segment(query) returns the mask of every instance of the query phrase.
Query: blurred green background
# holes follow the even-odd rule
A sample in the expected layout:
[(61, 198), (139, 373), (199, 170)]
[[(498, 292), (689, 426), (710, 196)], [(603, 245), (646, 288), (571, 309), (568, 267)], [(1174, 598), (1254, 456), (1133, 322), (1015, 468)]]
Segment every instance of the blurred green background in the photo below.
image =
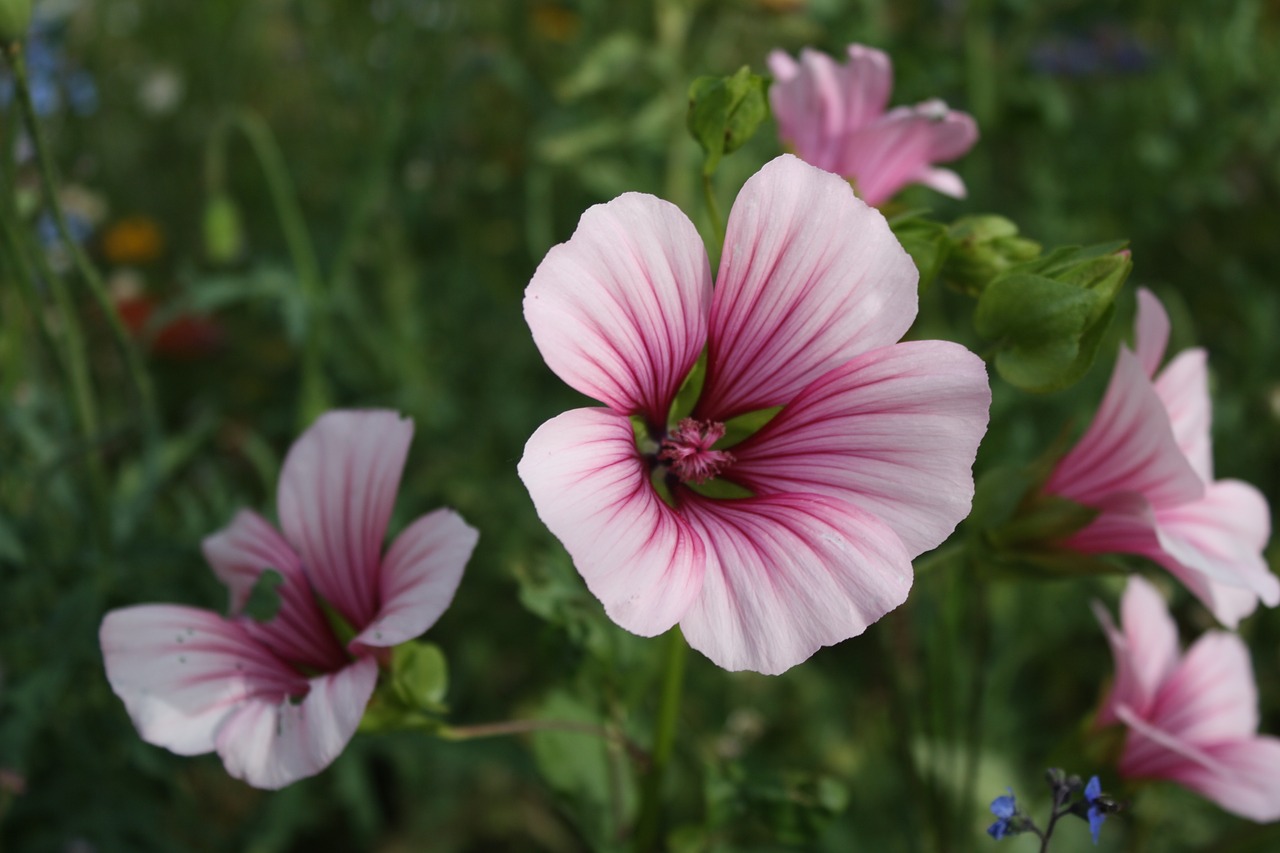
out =
[[(648, 742), (660, 644), (628, 636), (607, 621), (537, 517), (514, 471), (525, 440), (541, 421), (581, 401), (544, 367), (521, 318), (521, 293), (547, 248), (568, 238), (584, 208), (634, 189), (674, 200), (709, 234), (699, 195), (700, 152), (685, 130), (686, 89), (694, 76), (763, 68), (769, 49), (874, 44), (894, 59), (894, 105), (936, 96), (976, 115), (983, 139), (956, 167), (971, 190), (964, 202), (912, 188), (900, 203), (948, 220), (967, 212), (1000, 212), (1045, 245), (1131, 239), (1135, 282), (1155, 289), (1174, 317), (1173, 350), (1200, 343), (1212, 352), (1217, 472), (1254, 481), (1277, 506), (1280, 461), (1280, 4), (1258, 0), (1183, 3), (1068, 0), (577, 0), (379, 0), (342, 3), (313, 0), (36, 0), (42, 38), (58, 58), (57, 101), (45, 119), (63, 177), (63, 203), (85, 222), (86, 243), (147, 349), (166, 428), (159, 491), (139, 504), (141, 438), (126, 375), (99, 313), (81, 301), (105, 423), (96, 447), (78, 441), (55, 365), (0, 264), (0, 771), (0, 844), (13, 851), (575, 851), (610, 848), (636, 799), (625, 758), (593, 740), (571, 735), (450, 743), (415, 734), (361, 735), (327, 772), (271, 795), (228, 778), (215, 757), (183, 759), (141, 742), (103, 678), (96, 629), (106, 609), (153, 600), (222, 608), (225, 595), (203, 563), (198, 544), (243, 505), (271, 513), (279, 464), (299, 428), (300, 355), (305, 317), (296, 262), (256, 151), (227, 117), (273, 133), (319, 263), (328, 312), (322, 359), (332, 405), (397, 408), (418, 425), (392, 529), (436, 506), (453, 505), (482, 534), (454, 604), (429, 635), (451, 660), (450, 719), (463, 724), (526, 716), (613, 721)], [(1042, 812), (1048, 764), (1118, 783), (1077, 741), (1113, 664), (1087, 603), (1097, 596), (1114, 609), (1117, 579), (1003, 583), (982, 600), (969, 576), (943, 565), (921, 573), (909, 603), (868, 631), (778, 678), (725, 673), (692, 654), (669, 801), (669, 841), (676, 850), (987, 850), (987, 803), (1008, 785)], [(1280, 848), (1280, 830), (1253, 827), (1172, 786), (1155, 786), (1105, 828), (1101, 850), (1267, 850)], [(1112, 342), (1082, 384), (1060, 394), (1032, 398), (996, 382), (993, 424), (980, 464), (1029, 461), (1070, 424), (1086, 424), (1110, 373)], [(1263, 730), (1280, 734), (1280, 615), (1264, 611), (1246, 623), (1264, 706)], [(8, 98), (2, 120), (5, 187), (33, 235), (41, 228), (37, 184)], [(86, 453), (102, 451), (113, 483), (111, 547), (95, 545), (82, 479)], [(741, 182), (780, 150), (772, 123), (723, 164), (715, 182), (725, 212)], [(970, 343), (970, 303), (937, 287), (922, 295), (922, 326)], [(1175, 596), (1185, 641), (1211, 623), (1184, 592)], [(1055, 850), (1084, 849), (1086, 828), (1068, 824)], [(1126, 294), (1111, 338), (1127, 334), (1133, 297)], [(1026, 837), (999, 846), (1035, 850)]]

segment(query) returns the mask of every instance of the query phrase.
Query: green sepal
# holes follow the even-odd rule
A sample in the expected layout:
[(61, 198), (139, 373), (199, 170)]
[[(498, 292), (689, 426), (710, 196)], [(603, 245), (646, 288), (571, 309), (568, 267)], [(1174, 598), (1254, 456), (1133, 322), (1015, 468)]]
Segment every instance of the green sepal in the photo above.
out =
[(696, 78), (690, 86), (687, 126), (692, 136), (704, 150), (704, 174), (709, 176), (715, 172), (723, 155), (732, 153), (750, 139), (770, 114), (767, 96), (769, 78), (751, 73), (749, 66), (743, 66), (737, 73), (724, 77), (707, 76)]
[(284, 582), (284, 576), (275, 568), (267, 568), (259, 574), (240, 613), (260, 622), (269, 622), (277, 615), (282, 603), (279, 588)]
[(979, 296), (991, 281), (1020, 264), (1033, 260), (1041, 254), (1040, 243), (1020, 236), (1016, 224), (1004, 217), (989, 214), (962, 217), (947, 228), (945, 236), (949, 247), (941, 273), (946, 285), (972, 296)]

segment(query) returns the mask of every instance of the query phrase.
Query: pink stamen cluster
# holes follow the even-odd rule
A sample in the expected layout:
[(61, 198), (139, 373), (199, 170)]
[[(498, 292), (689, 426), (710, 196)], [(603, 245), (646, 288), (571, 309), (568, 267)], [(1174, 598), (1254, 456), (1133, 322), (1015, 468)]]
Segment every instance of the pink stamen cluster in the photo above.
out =
[(726, 429), (724, 423), (686, 418), (681, 420), (674, 431), (663, 441), (657, 458), (670, 464), (671, 469), (682, 482), (700, 484), (717, 476), (734, 461), (733, 455), (726, 451), (712, 449), (714, 443), (724, 436)]

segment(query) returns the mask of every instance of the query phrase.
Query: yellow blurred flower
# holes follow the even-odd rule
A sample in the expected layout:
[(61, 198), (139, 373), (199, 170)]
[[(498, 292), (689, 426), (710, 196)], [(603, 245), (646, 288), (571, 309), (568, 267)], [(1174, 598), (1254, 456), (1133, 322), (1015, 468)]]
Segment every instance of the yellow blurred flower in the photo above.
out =
[(102, 250), (107, 261), (114, 264), (143, 264), (156, 260), (161, 254), (164, 248), (164, 236), (158, 224), (153, 220), (144, 216), (129, 216), (114, 222), (102, 235)]

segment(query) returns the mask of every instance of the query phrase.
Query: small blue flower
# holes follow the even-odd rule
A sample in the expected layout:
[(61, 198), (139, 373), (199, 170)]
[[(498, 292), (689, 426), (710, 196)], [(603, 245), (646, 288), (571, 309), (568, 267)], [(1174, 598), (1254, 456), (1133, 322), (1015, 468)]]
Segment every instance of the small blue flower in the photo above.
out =
[(1009, 834), (1016, 834), (1018, 830), (1012, 823), (1017, 813), (1016, 801), (1011, 788), (1007, 788), (1009, 794), (997, 797), (990, 805), (990, 812), (999, 819), (988, 827), (987, 831), (995, 840), (1000, 840)]
[(1103, 804), (1099, 802), (1102, 795), (1101, 785), (1097, 775), (1091, 777), (1085, 789), (1084, 793), (1086, 800), (1089, 804), (1087, 815), (1094, 844), (1098, 845), (1099, 833), (1101, 828), (1106, 819), (1106, 813)]

